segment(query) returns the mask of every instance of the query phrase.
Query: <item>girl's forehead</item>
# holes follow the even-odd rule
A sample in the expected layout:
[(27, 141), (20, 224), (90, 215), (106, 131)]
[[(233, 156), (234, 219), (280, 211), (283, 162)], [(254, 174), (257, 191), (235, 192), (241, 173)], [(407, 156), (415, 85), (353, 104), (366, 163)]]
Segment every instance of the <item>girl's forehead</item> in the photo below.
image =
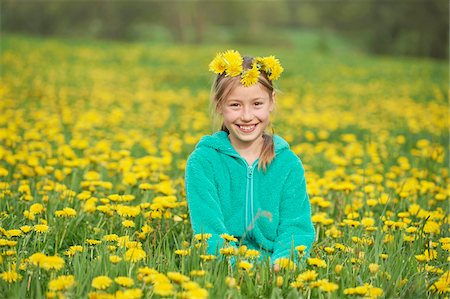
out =
[(259, 84), (257, 84), (247, 87), (242, 86), (244, 85), (239, 84), (233, 87), (227, 98), (227, 100), (250, 100), (264, 98), (269, 98), (270, 95), (268, 90)]

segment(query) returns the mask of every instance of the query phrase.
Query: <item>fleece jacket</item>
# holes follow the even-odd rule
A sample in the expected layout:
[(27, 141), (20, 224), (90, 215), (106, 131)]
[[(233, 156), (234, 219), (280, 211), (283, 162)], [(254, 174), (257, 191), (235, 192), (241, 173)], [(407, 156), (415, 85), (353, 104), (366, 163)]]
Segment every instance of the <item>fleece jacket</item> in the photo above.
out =
[(305, 245), (307, 256), (315, 236), (315, 232), (311, 219), (311, 210), (309, 198), (306, 189), (306, 184), (303, 165), (299, 157), (290, 150), (288, 143), (278, 135), (273, 135), (275, 156), (265, 172), (257, 167), (258, 159), (251, 165), (234, 149), (225, 131), (220, 131), (211, 135), (203, 136), (187, 160), (185, 180), (186, 184), (186, 192), (192, 227), (195, 234), (212, 234), (208, 240), (207, 253), (218, 255), (224, 242), (220, 235), (225, 234), (231, 235), (237, 238), (238, 242), (232, 242), (232, 246), (245, 245), (250, 249), (260, 250), (273, 263), (280, 258), (289, 258), (297, 255), (295, 247), (301, 245)]

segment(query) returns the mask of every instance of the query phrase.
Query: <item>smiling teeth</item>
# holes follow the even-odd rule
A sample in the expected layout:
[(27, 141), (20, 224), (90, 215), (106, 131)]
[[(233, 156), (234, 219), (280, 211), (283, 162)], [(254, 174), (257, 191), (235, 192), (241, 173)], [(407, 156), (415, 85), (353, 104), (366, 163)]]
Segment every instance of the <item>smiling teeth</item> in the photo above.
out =
[(254, 129), (255, 125), (251, 125), (253, 126), (239, 126), (242, 130), (246, 131), (250, 131)]

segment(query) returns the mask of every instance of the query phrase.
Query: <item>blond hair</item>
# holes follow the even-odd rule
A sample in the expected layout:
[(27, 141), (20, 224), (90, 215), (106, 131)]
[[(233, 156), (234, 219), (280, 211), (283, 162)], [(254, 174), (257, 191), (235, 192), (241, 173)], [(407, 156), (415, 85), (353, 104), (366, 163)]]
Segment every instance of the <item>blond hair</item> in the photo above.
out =
[[(216, 124), (217, 118), (217, 112), (234, 87), (240, 84), (240, 77), (228, 77), (225, 73), (217, 75), (211, 89), (210, 106), (210, 112), (213, 118), (213, 124)], [(265, 173), (266, 169), (270, 164), (275, 156), (273, 136), (273, 127), (271, 134), (263, 131), (263, 144), (258, 163), (258, 169), (262, 168)], [(268, 91), (271, 101), (274, 101), (273, 96), (274, 88), (271, 80), (269, 80), (267, 74), (263, 71), (261, 71), (257, 81)], [(251, 69), (254, 57), (245, 56), (243, 58), (243, 70)], [(222, 122), (220, 130), (229, 133), (229, 131)]]

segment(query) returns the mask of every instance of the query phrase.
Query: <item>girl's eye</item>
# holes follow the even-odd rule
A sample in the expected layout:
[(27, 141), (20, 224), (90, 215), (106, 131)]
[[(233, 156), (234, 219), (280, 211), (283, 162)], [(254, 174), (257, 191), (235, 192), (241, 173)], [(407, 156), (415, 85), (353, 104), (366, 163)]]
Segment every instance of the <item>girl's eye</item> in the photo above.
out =
[(233, 103), (229, 105), (232, 107), (237, 107), (240, 105), (237, 103)]
[(263, 104), (262, 102), (255, 102), (255, 106), (259, 106)]

